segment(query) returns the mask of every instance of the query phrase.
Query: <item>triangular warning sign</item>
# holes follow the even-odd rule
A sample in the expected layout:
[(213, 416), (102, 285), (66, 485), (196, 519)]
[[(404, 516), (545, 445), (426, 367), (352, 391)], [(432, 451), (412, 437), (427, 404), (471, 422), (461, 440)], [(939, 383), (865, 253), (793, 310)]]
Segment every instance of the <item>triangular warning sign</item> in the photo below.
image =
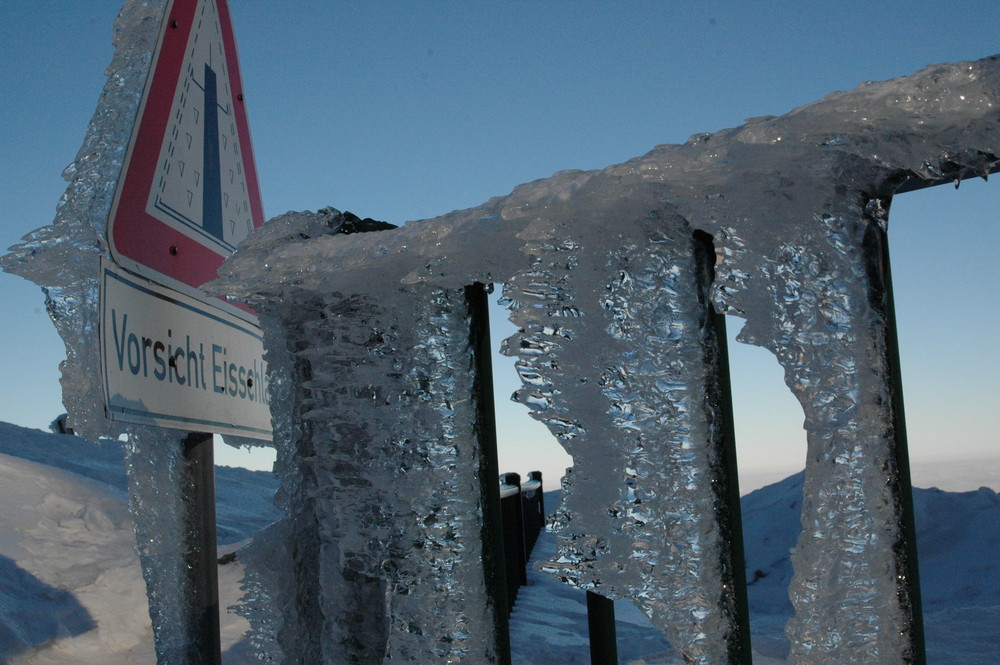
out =
[(108, 227), (112, 255), (120, 265), (164, 285), (189, 291), (216, 277), (217, 269), (239, 242), (264, 221), (231, 21), (225, 0), (173, 0), (168, 4), (143, 98), (119, 181)]

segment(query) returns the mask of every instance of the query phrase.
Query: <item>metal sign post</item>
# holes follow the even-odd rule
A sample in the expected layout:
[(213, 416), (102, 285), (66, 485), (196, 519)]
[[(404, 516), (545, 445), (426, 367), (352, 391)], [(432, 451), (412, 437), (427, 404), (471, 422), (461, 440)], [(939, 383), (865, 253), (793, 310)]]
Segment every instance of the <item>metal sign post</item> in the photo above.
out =
[(188, 574), (187, 585), (193, 592), (194, 597), (190, 598), (191, 614), (187, 625), (180, 628), (187, 633), (188, 662), (200, 665), (221, 665), (220, 616), (218, 582), (213, 434), (208, 433), (191, 433), (183, 442), (184, 485), (193, 489), (184, 498), (184, 519), (190, 539), (185, 555), (185, 568)]

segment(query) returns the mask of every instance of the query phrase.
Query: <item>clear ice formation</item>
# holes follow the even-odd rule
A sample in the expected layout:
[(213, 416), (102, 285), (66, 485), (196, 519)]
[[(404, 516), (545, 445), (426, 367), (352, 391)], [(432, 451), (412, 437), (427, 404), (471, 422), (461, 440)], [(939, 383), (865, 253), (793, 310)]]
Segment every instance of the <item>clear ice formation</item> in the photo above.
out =
[(576, 462), (552, 525), (560, 531), (559, 555), (544, 567), (568, 582), (634, 601), (654, 619), (688, 663), (730, 662), (736, 625), (718, 502), (718, 460), (713, 450), (718, 404), (711, 398), (710, 355), (691, 236), (696, 229), (711, 234), (718, 257), (710, 298), (718, 310), (746, 319), (740, 340), (773, 351), (805, 413), (809, 448), (802, 535), (794, 556), (796, 574), (790, 591), (797, 614), (787, 628), (796, 664), (920, 662), (920, 623), (915, 564), (905, 530), (909, 488), (894, 342), (885, 234), (892, 195), (902, 184), (951, 182), (997, 170), (1000, 149), (1000, 57), (933, 67), (909, 76), (837, 93), (780, 117), (755, 118), (740, 128), (693, 136), (685, 145), (661, 145), (646, 155), (600, 171), (568, 171), (524, 185), (479, 207), (373, 234), (295, 238), (261, 252), (251, 248), (212, 288), (255, 302), (270, 299), (291, 310), (303, 292), (366, 299), (386, 312), (412, 307), (413, 287), (453, 290), (475, 281), (505, 283), (512, 320), (522, 329), (506, 343), (505, 352), (515, 356), (523, 388), (515, 394), (566, 446)]
[(718, 456), (727, 403), (719, 394), (716, 340), (708, 297), (708, 267), (715, 255), (698, 246), (689, 226), (676, 215), (651, 214), (645, 219), (618, 224), (602, 244), (588, 248), (564, 235), (561, 241), (532, 243), (527, 249), (535, 258), (533, 269), (516, 274), (504, 288), (512, 320), (521, 330), (505, 342), (504, 353), (518, 356), (516, 367), (524, 386), (513, 398), (533, 409), (573, 456), (576, 463), (567, 478), (567, 497), (549, 523), (564, 540), (559, 557), (542, 568), (570, 583), (615, 598), (631, 598), (691, 663), (738, 662), (740, 624), (732, 591), (737, 573), (727, 549), (726, 523), (717, 516), (726, 509), (724, 467)]
[[(273, 292), (258, 288), (248, 300), (257, 306), (265, 332), (267, 360), (271, 374), (281, 505), (287, 516), (271, 529), (276, 537), (260, 539), (244, 559), (251, 570), (245, 599), (255, 645), (271, 662), (378, 663), (384, 661), (470, 663), (496, 662), (493, 605), (488, 603), (482, 547), (483, 476), (476, 427), (469, 310), (464, 290), (422, 285), (396, 288), (389, 308), (378, 298), (279, 286)], [(273, 246), (338, 232), (345, 217), (329, 208), (318, 213), (277, 217), (252, 237), (226, 266), (236, 292), (242, 270), (251, 271)]]
[[(710, 233), (719, 259), (709, 297), (717, 310), (746, 319), (741, 340), (773, 351), (805, 413), (809, 450), (801, 537), (795, 552), (790, 660), (804, 665), (919, 662), (919, 604), (908, 578), (916, 572), (903, 528), (908, 482), (894, 359), (885, 234), (892, 195), (902, 185), (954, 181), (996, 170), (1000, 148), (1000, 57), (929, 67), (909, 77), (862, 85), (776, 117), (755, 118), (738, 128), (697, 136), (600, 171), (563, 171), (475, 208), (377, 233), (334, 235), (318, 216), (292, 215), (273, 221), (272, 244), (250, 239), (215, 286), (264, 308), (275, 394), (283, 520), (245, 556), (257, 572), (246, 580), (255, 643), (265, 661), (298, 662), (305, 654), (425, 662), (491, 662), (492, 626), (479, 563), (481, 500), (471, 486), (480, 470), (469, 405), (468, 322), (461, 288), (474, 282), (507, 284), (512, 319), (523, 329), (507, 343), (525, 386), (517, 394), (571, 451), (577, 464), (553, 523), (560, 531), (559, 555), (545, 567), (571, 583), (637, 601), (690, 663), (725, 662), (736, 632), (714, 448), (718, 411), (694, 231)], [(70, 183), (52, 224), (28, 235), (0, 264), (44, 287), (48, 310), (67, 347), (62, 381), (70, 426), (86, 438), (129, 434), (131, 502), (161, 663), (180, 663), (186, 644), (172, 628), (189, 612), (181, 579), (183, 528), (175, 516), (187, 490), (173, 469), (177, 435), (108, 422), (104, 416), (97, 337), (99, 261), (109, 257), (104, 229), (165, 2), (129, 0), (115, 25), (115, 60), (82, 148), (64, 176)], [(280, 236), (280, 229), (324, 225), (314, 234)], [(359, 644), (360, 629), (381, 639)]]
[(107, 70), (109, 75), (82, 145), (74, 160), (61, 174), (69, 184), (58, 204), (54, 222), (27, 235), (0, 260), (0, 265), (4, 270), (32, 280), (44, 289), (48, 312), (66, 345), (67, 357), (62, 366), (63, 398), (68, 410), (68, 424), (78, 434), (91, 441), (103, 436), (115, 438), (122, 432), (104, 416), (98, 334), (98, 284), (101, 257), (110, 259), (106, 228), (119, 174), (130, 139), (133, 119), (137, 114), (165, 4), (165, 0), (127, 1), (116, 20), (114, 30), (115, 57)]
[[(618, 227), (616, 251), (608, 255), (609, 243), (550, 242), (547, 237), (532, 245), (533, 269), (514, 276), (506, 292), (522, 332), (509, 341), (523, 352), (517, 367), (525, 387), (517, 399), (535, 409), (579, 459), (572, 476), (587, 494), (572, 494), (558, 515), (578, 552), (552, 569), (566, 581), (616, 597), (634, 597), (657, 625), (699, 662), (725, 662), (739, 631), (730, 594), (734, 573), (716, 517), (721, 506), (719, 463), (715, 456), (721, 401), (713, 392), (714, 344), (706, 267), (715, 259), (694, 241), (684, 220), (652, 217)], [(385, 576), (386, 561), (404, 562), (426, 572), (406, 579), (406, 599), (425, 609), (435, 602), (450, 644), (460, 643), (451, 627), (458, 620), (463, 638), (489, 635), (490, 617), (479, 617), (480, 632), (468, 631), (468, 618), (450, 619), (440, 595), (467, 609), (470, 591), (484, 592), (481, 565), (470, 568), (473, 585), (453, 563), (442, 569), (421, 557), (426, 548), (392, 550), (390, 531), (431, 518), (461, 543), (463, 551), (480, 547), (478, 511), (461, 495), (476, 492), (474, 456), (458, 467), (449, 448), (423, 472), (442, 474), (435, 484), (424, 480), (402, 452), (416, 453), (441, 437), (475, 443), (469, 423), (453, 429), (451, 418), (460, 403), (467, 410), (470, 362), (454, 352), (466, 348), (469, 323), (445, 294), (462, 292), (452, 287), (399, 286), (388, 307), (383, 296), (347, 296), (293, 280), (270, 286), (263, 280), (246, 287), (245, 276), (261, 266), (268, 273), (273, 254), (328, 237), (337, 212), (327, 210), (276, 217), (223, 267), (223, 278), (210, 286), (243, 297), (262, 314), (276, 405), (276, 431), (296, 434), (276, 439), (283, 462), (295, 468), (283, 471), (285, 504), (289, 523), (306, 523), (306, 533), (288, 534), (292, 543), (318, 541), (320, 564), (303, 561), (279, 576), (285, 583), (267, 583), (268, 571), (284, 557), (266, 557), (253, 570), (245, 605), (259, 635), (254, 642), (280, 648), (268, 654), (276, 662), (302, 662), (306, 653), (323, 653), (324, 662), (381, 662), (321, 642), (327, 638), (356, 649), (349, 636), (374, 634), (370, 626), (353, 624), (355, 617), (369, 623), (380, 607), (352, 613), (331, 602), (310, 623), (292, 614), (276, 618), (270, 606), (302, 608), (290, 576), (334, 559), (341, 562), (334, 574), (318, 576), (322, 597), (349, 599), (360, 575), (371, 583)], [(301, 637), (275, 645), (274, 625), (318, 625), (323, 619), (330, 624), (310, 651), (289, 652), (305, 644)], [(384, 588), (388, 607), (389, 642), (408, 633), (403, 626), (419, 626), (422, 635), (431, 635), (429, 616), (415, 622)], [(599, 303), (602, 314), (592, 326), (575, 307), (577, 300)], [(419, 392), (449, 404), (442, 412), (401, 396)], [(438, 518), (433, 506), (448, 496), (467, 510), (457, 510)], [(573, 280), (587, 274), (612, 275), (611, 282)], [(434, 500), (421, 507), (417, 488), (430, 488)], [(484, 662), (481, 652), (461, 661), (464, 650), (446, 662)], [(602, 491), (607, 513), (588, 509)], [(627, 493), (604, 479), (626, 477)], [(307, 249), (298, 267), (312, 272)], [(424, 439), (413, 419), (431, 425)], [(627, 561), (606, 554), (631, 550)], [(344, 588), (344, 571), (350, 571), (351, 586)], [(311, 503), (306, 519), (296, 513)], [(566, 386), (557, 398), (552, 385)]]

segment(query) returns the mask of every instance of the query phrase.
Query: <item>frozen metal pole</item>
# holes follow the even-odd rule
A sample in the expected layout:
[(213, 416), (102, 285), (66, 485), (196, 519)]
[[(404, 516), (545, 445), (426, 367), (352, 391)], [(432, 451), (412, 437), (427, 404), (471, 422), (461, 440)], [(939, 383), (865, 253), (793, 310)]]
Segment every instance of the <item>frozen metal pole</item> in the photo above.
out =
[(711, 236), (701, 231), (694, 233), (696, 257), (701, 266), (703, 282), (699, 291), (704, 299), (711, 325), (705, 345), (716, 350), (711, 363), (713, 371), (707, 390), (717, 404), (718, 432), (715, 443), (719, 467), (717, 471), (717, 513), (724, 544), (724, 554), (730, 579), (726, 582), (732, 596), (727, 600), (732, 603), (737, 632), (730, 645), (730, 662), (748, 665), (752, 662), (751, 641), (739, 484), (731, 383), (728, 356), (728, 339), (725, 315), (716, 312), (707, 295), (715, 277), (716, 256)]
[(189, 541), (184, 553), (187, 576), (186, 585), (190, 593), (190, 614), (186, 616), (187, 625), (178, 628), (186, 633), (187, 661), (191, 665), (221, 665), (221, 653), (219, 608), (213, 435), (209, 433), (191, 433), (183, 441), (183, 464), (184, 510), (185, 534)]
[(586, 591), (587, 603), (588, 625), (591, 659), (591, 665), (618, 665), (617, 643), (614, 601), (592, 591)]
[[(802, 520), (804, 528), (792, 556), (794, 574), (788, 589), (796, 613), (786, 628), (792, 646), (788, 660), (806, 665), (825, 665), (834, 661), (843, 665), (923, 665), (925, 657), (911, 488), (886, 230), (890, 200), (855, 192), (831, 204), (829, 243), (804, 260), (830, 260), (821, 280), (802, 281), (806, 303), (833, 303), (830, 314), (815, 316), (821, 305), (811, 305), (794, 318), (783, 363), (806, 411), (809, 437)], [(821, 333), (822, 345), (814, 342), (815, 332)]]
[(870, 304), (881, 316), (883, 323), (885, 359), (888, 370), (887, 382), (891, 397), (893, 441), (896, 473), (888, 479), (889, 489), (896, 497), (901, 540), (896, 546), (900, 563), (899, 581), (906, 589), (909, 601), (908, 606), (909, 635), (913, 665), (925, 665), (926, 654), (921, 595), (919, 579), (915, 520), (900, 365), (888, 241), (885, 229), (878, 225), (870, 224), (865, 238), (864, 251), (869, 277), (869, 292)]
[(497, 481), (499, 472), (492, 372), (488, 299), (485, 285), (477, 283), (464, 288), (471, 321), (470, 344), (473, 350), (475, 375), (474, 392), (477, 431), (480, 448), (480, 480), (482, 488), (483, 524), (482, 530), (483, 560), (488, 589), (492, 597), (497, 659), (498, 665), (511, 665), (507, 589), (500, 499)]

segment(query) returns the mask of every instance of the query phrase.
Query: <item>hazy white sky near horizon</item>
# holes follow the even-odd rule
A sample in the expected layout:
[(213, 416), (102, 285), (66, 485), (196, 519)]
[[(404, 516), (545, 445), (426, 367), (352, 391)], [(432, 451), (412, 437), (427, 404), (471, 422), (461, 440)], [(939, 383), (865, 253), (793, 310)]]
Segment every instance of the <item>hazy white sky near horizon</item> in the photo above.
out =
[[(329, 205), (398, 224), (481, 203), (518, 185), (565, 168), (600, 168), (646, 152), (656, 144), (684, 142), (691, 134), (740, 125), (746, 117), (781, 113), (860, 82), (907, 75), (929, 64), (981, 58), (1000, 52), (1000, 2), (758, 2), (510, 2), (350, 2), (231, 0), (266, 216)], [(998, 183), (967, 182), (957, 191), (941, 187), (896, 198), (890, 229), (910, 444), (917, 485), (935, 483), (920, 468), (940, 469), (946, 459), (981, 460), (959, 480), (972, 487), (1000, 470), (1000, 357), (992, 340), (1000, 326), (993, 262), (1000, 247)], [(110, 31), (121, 0), (7, 2), (0, 8), (2, 108), (0, 250), (51, 219), (65, 184), (58, 175), (73, 159), (97, 101), (112, 54)], [(43, 429), (61, 409), (57, 366), (64, 354), (36, 285), (3, 273), (0, 277), (0, 350), (5, 378), (0, 396), (0, 420)], [(740, 462), (749, 487), (799, 469), (806, 455), (801, 411), (783, 384), (777, 364), (765, 351), (731, 343)], [(504, 404), (501, 415), (502, 468), (523, 472), (540, 466), (551, 481), (566, 464), (541, 426)], [(499, 402), (516, 387), (513, 370), (497, 360)]]

